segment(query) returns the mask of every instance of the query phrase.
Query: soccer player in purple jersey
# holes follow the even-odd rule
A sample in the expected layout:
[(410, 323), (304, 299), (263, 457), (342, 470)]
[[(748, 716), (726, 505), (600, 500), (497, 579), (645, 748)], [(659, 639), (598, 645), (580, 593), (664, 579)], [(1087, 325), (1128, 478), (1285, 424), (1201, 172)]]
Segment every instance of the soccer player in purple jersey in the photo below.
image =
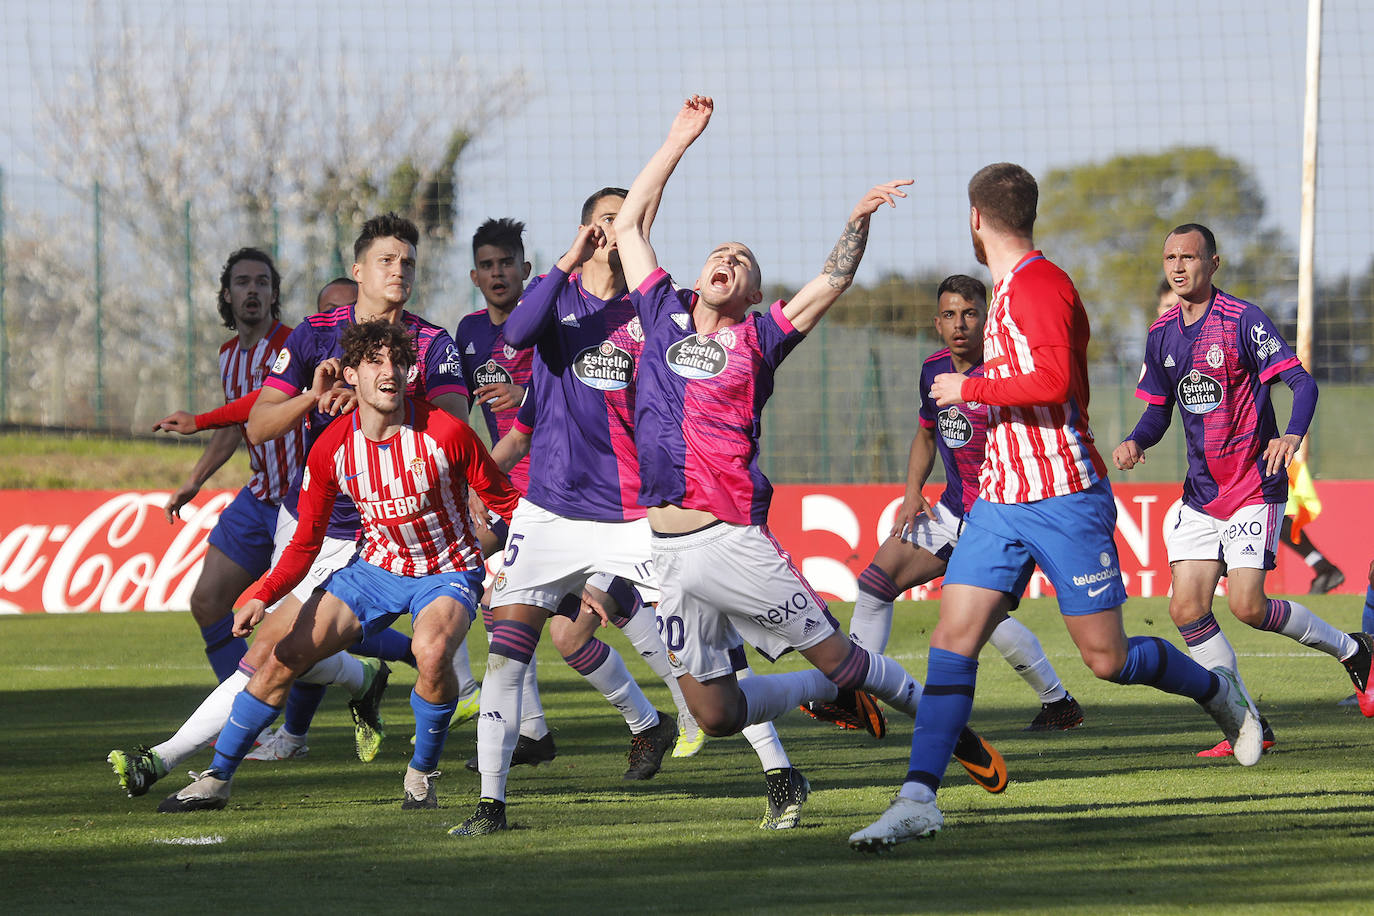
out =
[[(1212, 280), (1221, 263), (1212, 231), (1191, 222), (1177, 227), (1165, 238), (1162, 267), (1179, 302), (1150, 327), (1137, 395), (1148, 404), (1134, 430), (1112, 453), (1116, 466), (1125, 472), (1144, 460), (1144, 452), (1162, 439), (1177, 402), (1187, 444), (1188, 468), (1181, 504), (1164, 525), (1173, 582), (1169, 612), (1194, 657), (1205, 666), (1236, 668), (1236, 654), (1211, 613), (1212, 598), (1222, 574), (1228, 577), (1228, 606), (1235, 617), (1252, 627), (1279, 633), (1340, 660), (1355, 687), (1361, 712), (1374, 717), (1374, 690), (1370, 690), (1374, 643), (1366, 633), (1345, 634), (1297, 602), (1268, 598), (1264, 589), (1265, 572), (1272, 568), (1289, 486), (1286, 471), (1311, 423), (1317, 399), (1317, 385), (1262, 310), (1215, 287)], [(1293, 391), (1293, 411), (1284, 434), (1279, 434), (1270, 397), (1270, 384), (1279, 379)], [(1233, 752), (1227, 741), (1201, 755), (1226, 756)], [(1272, 732), (1265, 728), (1265, 747), (1273, 743)]]
[[(867, 243), (870, 217), (884, 203), (894, 206), (908, 180), (876, 185), (857, 204), (821, 273), (787, 303), (775, 302), (765, 314), (748, 310), (762, 301), (761, 276), (753, 251), (737, 241), (720, 244), (709, 255), (692, 292), (674, 288), (649, 241), (649, 220), (677, 163), (710, 122), (713, 100), (693, 95), (678, 112), (665, 141), (637, 177), (616, 221), (619, 251), (645, 335), (635, 422), (641, 481), (639, 502), (646, 507), (653, 532), (653, 557), (662, 592), (659, 616), (675, 623), (679, 636), (668, 641), (681, 686), (700, 725), (711, 735), (730, 735), (754, 723), (769, 721), (807, 700), (836, 701), (861, 711), (875, 736), (882, 734), (881, 715), (868, 691), (908, 714), (914, 714), (921, 688), (896, 662), (850, 642), (769, 531), (766, 522), (772, 489), (757, 463), (762, 408), (772, 390), (776, 368), (849, 286)], [(737, 679), (729, 654), (744, 640), (773, 660), (794, 648), (818, 670)], [(984, 788), (999, 792), (1007, 779), (998, 754), (970, 732), (979, 752)]]
[(328, 312), (343, 305), (351, 305), (357, 301), (358, 282), (350, 277), (339, 276), (329, 281), (322, 287), (317, 295), (315, 312), (319, 313)]
[[(911, 445), (903, 504), (894, 519), (892, 531), (858, 579), (859, 594), (850, 623), (850, 639), (873, 652), (884, 653), (891, 630), (896, 595), (941, 576), (962, 530), (963, 518), (977, 496), (979, 472), (983, 461), (987, 413), (985, 404), (963, 404), (939, 409), (930, 394), (930, 382), (940, 372), (960, 372), (981, 377), (983, 358), (983, 327), (986, 316), (986, 288), (980, 280), (964, 275), (946, 277), (938, 286), (935, 330), (947, 347), (927, 358), (921, 371), (919, 427)], [(1026, 731), (1065, 730), (1082, 724), (1084, 717), (1080, 704), (1067, 692), (1035, 635), (1023, 624), (1009, 616), (996, 626), (989, 641), (1040, 697), (1041, 708)], [(947, 486), (934, 506), (927, 502), (921, 492), (933, 468), (937, 452), (943, 463)], [(822, 719), (836, 718), (828, 704), (804, 704), (803, 711)]]

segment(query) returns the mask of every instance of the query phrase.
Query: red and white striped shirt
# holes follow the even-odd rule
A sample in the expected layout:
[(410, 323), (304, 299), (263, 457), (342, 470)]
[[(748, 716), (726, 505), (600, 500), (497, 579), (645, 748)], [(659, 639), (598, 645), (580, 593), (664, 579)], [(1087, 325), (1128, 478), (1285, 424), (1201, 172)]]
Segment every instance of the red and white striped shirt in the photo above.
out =
[(386, 441), (372, 441), (359, 428), (357, 411), (332, 422), (311, 447), (301, 488), (297, 531), (279, 561), (255, 595), (271, 605), (303, 578), (323, 542), (335, 498), (341, 490), (355, 501), (362, 519), (361, 560), (401, 576), (415, 577), (480, 568), (484, 560), (468, 512), (468, 490), (471, 485), (489, 508), (508, 521), (520, 497), (471, 429), (425, 401), (407, 401), (407, 421)]
[(966, 378), (959, 391), (966, 402), (988, 404), (987, 448), (979, 479), (979, 496), (991, 503), (1021, 503), (1084, 491), (1106, 476), (1106, 467), (1095, 447), (1087, 416), (1089, 393), (1086, 353), (1090, 332), (1086, 312), (1071, 279), (1038, 251), (1031, 251), (996, 285), (984, 332), (984, 378)]
[[(246, 486), (257, 499), (275, 504), (280, 502), (303, 462), (305, 451), (304, 420), (281, 437), (259, 445), (248, 444), (250, 465), (254, 473)], [(219, 368), (227, 403), (254, 392), (261, 387), (292, 328), (277, 321), (265, 337), (251, 348), (244, 350), (237, 336), (222, 345), (219, 352)]]

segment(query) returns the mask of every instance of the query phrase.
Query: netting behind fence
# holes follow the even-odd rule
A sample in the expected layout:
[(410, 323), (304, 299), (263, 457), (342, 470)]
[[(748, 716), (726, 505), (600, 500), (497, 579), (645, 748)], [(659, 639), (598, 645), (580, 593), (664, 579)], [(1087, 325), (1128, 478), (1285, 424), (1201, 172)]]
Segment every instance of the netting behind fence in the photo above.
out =
[[(214, 351), (228, 335), (214, 312), (219, 266), (232, 249), (251, 244), (273, 251), (283, 271), (286, 317), (299, 320), (325, 280), (347, 270), (358, 225), (369, 213), (398, 208), (424, 226), (414, 310), (449, 328), (481, 303), (468, 279), (470, 233), (488, 216), (521, 218), (536, 273), (546, 271), (572, 240), (582, 199), (599, 186), (628, 184), (688, 92), (715, 95), (717, 118), (674, 177), (654, 231), (661, 261), (683, 279), (694, 276), (710, 245), (730, 237), (751, 243), (770, 286), (792, 291), (818, 271), (863, 189), (889, 177), (915, 177), (913, 198), (877, 215), (857, 285), (785, 367), (765, 422), (766, 469), (779, 481), (891, 481), (903, 477), (921, 359), (939, 345), (929, 330), (938, 278), (959, 271), (987, 279), (968, 250), (965, 181), (987, 161), (1018, 160), (1041, 179), (1039, 245), (1075, 277), (1093, 318), (1094, 430), (1110, 446), (1130, 429), (1140, 405), (1131, 395), (1155, 292), (1163, 234), (1176, 223), (1199, 220), (1216, 229), (1224, 262), (1218, 285), (1262, 304), (1291, 335), (1294, 322), (1305, 16), (1295, 4), (1224, 1), (1202, 9), (1179, 0), (1107, 5), (1070, 0), (1006, 3), (685, 2), (667, 6), (531, 2), (467, 8), (427, 2), (402, 5), (130, 2), (65, 9), (9, 4), (0, 9), (0, 169), (0, 422), (142, 431), (173, 408), (207, 409), (219, 400)], [(1363, 47), (1374, 32), (1374, 8), (1350, 0), (1325, 4), (1318, 208), (1315, 373), (1324, 386), (1313, 442), (1314, 467), (1327, 476), (1364, 476), (1374, 360), (1370, 90), (1374, 83)], [(1140, 476), (1178, 478), (1182, 455), (1174, 435)]]

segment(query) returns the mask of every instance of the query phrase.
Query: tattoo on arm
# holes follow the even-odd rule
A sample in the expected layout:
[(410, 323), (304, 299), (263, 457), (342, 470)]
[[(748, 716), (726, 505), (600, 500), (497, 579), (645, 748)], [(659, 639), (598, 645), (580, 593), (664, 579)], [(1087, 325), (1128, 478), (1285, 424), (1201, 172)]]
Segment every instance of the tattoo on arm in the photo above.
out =
[(866, 217), (851, 219), (846, 226), (845, 230), (828, 257), (822, 272), (832, 288), (844, 290), (852, 283), (855, 273), (866, 248), (870, 219)]

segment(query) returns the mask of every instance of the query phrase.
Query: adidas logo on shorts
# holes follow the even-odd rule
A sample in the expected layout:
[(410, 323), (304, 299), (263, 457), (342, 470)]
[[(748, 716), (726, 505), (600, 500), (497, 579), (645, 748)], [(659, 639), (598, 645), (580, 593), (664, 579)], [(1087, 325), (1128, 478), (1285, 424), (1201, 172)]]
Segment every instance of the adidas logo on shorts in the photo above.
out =
[(803, 636), (809, 636), (822, 624), (814, 618), (808, 618), (805, 623), (803, 629)]

